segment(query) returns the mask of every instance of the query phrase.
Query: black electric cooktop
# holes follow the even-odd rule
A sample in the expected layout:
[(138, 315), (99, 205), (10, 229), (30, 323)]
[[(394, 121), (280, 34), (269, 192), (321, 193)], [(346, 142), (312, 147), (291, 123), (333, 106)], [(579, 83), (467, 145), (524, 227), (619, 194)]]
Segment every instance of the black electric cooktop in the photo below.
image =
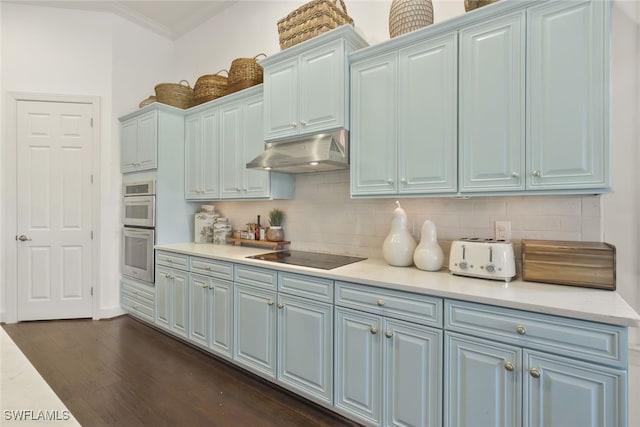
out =
[(331, 254), (291, 250), (280, 251), (261, 254), (247, 257), (248, 258), (274, 262), (328, 270), (367, 259), (366, 258)]

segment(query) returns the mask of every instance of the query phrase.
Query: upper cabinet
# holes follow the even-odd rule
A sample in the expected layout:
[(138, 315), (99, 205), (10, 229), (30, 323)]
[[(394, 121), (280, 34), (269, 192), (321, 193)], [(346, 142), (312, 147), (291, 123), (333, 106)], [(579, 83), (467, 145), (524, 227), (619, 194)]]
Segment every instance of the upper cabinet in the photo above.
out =
[(345, 25), (299, 44), (259, 61), (264, 69), (264, 140), (271, 140), (321, 132), (341, 128), (349, 128), (348, 110), (349, 100), (348, 95), (349, 89), (347, 53), (368, 45), (351, 26)]
[(247, 199), (283, 199), (292, 198), (294, 193), (294, 176), (261, 170), (246, 169), (245, 164), (264, 150), (263, 129), (263, 102), (262, 85), (252, 87), (225, 97), (207, 103), (190, 110), (185, 119), (185, 199), (190, 200)]
[(456, 147), (457, 83), (456, 79), (457, 63), (457, 34), (449, 33), (437, 38), (419, 42), (398, 50), (385, 52), (354, 62), (351, 68), (351, 104), (352, 120), (351, 143), (351, 191), (353, 196), (412, 194), (428, 192), (449, 193), (456, 191)]
[(351, 54), (351, 194), (355, 197), (416, 195), (545, 194), (596, 193), (609, 192), (609, 53), (610, 1), (587, 0), (567, 2), (530, 0), (521, 2), (505, 0)]
[(121, 126), (121, 172), (124, 173), (155, 169), (157, 168), (157, 150), (158, 128), (158, 114), (157, 110), (152, 110), (123, 120)]

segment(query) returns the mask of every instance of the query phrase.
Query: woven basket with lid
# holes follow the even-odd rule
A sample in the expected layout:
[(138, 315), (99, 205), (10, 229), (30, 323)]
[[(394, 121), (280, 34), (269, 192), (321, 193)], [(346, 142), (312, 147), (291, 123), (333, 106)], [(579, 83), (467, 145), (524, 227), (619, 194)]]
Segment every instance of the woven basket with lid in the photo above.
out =
[(433, 23), (433, 6), (431, 0), (393, 0), (390, 8), (389, 21), (389, 30), (391, 38), (425, 27)]
[(465, 11), (468, 12), (475, 9), (495, 2), (499, 0), (464, 0), (464, 3)]
[(347, 15), (346, 5), (343, 0), (323, 0), (314, 0), (307, 3), (290, 13), (285, 17), (278, 21), (277, 25), (279, 36), (279, 43), (282, 50), (312, 38), (320, 34), (346, 24), (353, 25), (353, 19)]
[(179, 108), (186, 109), (192, 107), (194, 104), (194, 98), (193, 91), (187, 80), (181, 80), (178, 84), (172, 83), (162, 83), (155, 86), (156, 97), (158, 102), (173, 106)]

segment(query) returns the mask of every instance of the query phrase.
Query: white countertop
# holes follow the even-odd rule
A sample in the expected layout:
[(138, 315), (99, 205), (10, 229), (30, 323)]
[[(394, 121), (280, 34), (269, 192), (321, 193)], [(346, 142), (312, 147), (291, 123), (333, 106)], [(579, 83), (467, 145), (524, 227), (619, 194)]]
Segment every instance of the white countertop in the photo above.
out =
[(249, 256), (270, 252), (270, 249), (238, 246), (188, 243), (156, 245), (157, 249), (204, 257), (291, 272), (388, 288), (500, 306), (593, 321), (628, 326), (640, 326), (640, 316), (617, 292), (613, 291), (514, 280), (510, 283), (450, 275), (446, 269), (439, 272), (429, 272), (420, 270), (415, 267), (391, 267), (382, 259), (372, 258), (330, 270), (317, 269), (245, 258)]

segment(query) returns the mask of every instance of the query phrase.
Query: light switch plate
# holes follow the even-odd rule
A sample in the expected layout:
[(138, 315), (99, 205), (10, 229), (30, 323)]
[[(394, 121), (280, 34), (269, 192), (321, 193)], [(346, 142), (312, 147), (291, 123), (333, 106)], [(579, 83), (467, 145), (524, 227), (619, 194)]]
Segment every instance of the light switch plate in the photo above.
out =
[(494, 238), (498, 240), (511, 241), (511, 221), (495, 221), (495, 234)]

